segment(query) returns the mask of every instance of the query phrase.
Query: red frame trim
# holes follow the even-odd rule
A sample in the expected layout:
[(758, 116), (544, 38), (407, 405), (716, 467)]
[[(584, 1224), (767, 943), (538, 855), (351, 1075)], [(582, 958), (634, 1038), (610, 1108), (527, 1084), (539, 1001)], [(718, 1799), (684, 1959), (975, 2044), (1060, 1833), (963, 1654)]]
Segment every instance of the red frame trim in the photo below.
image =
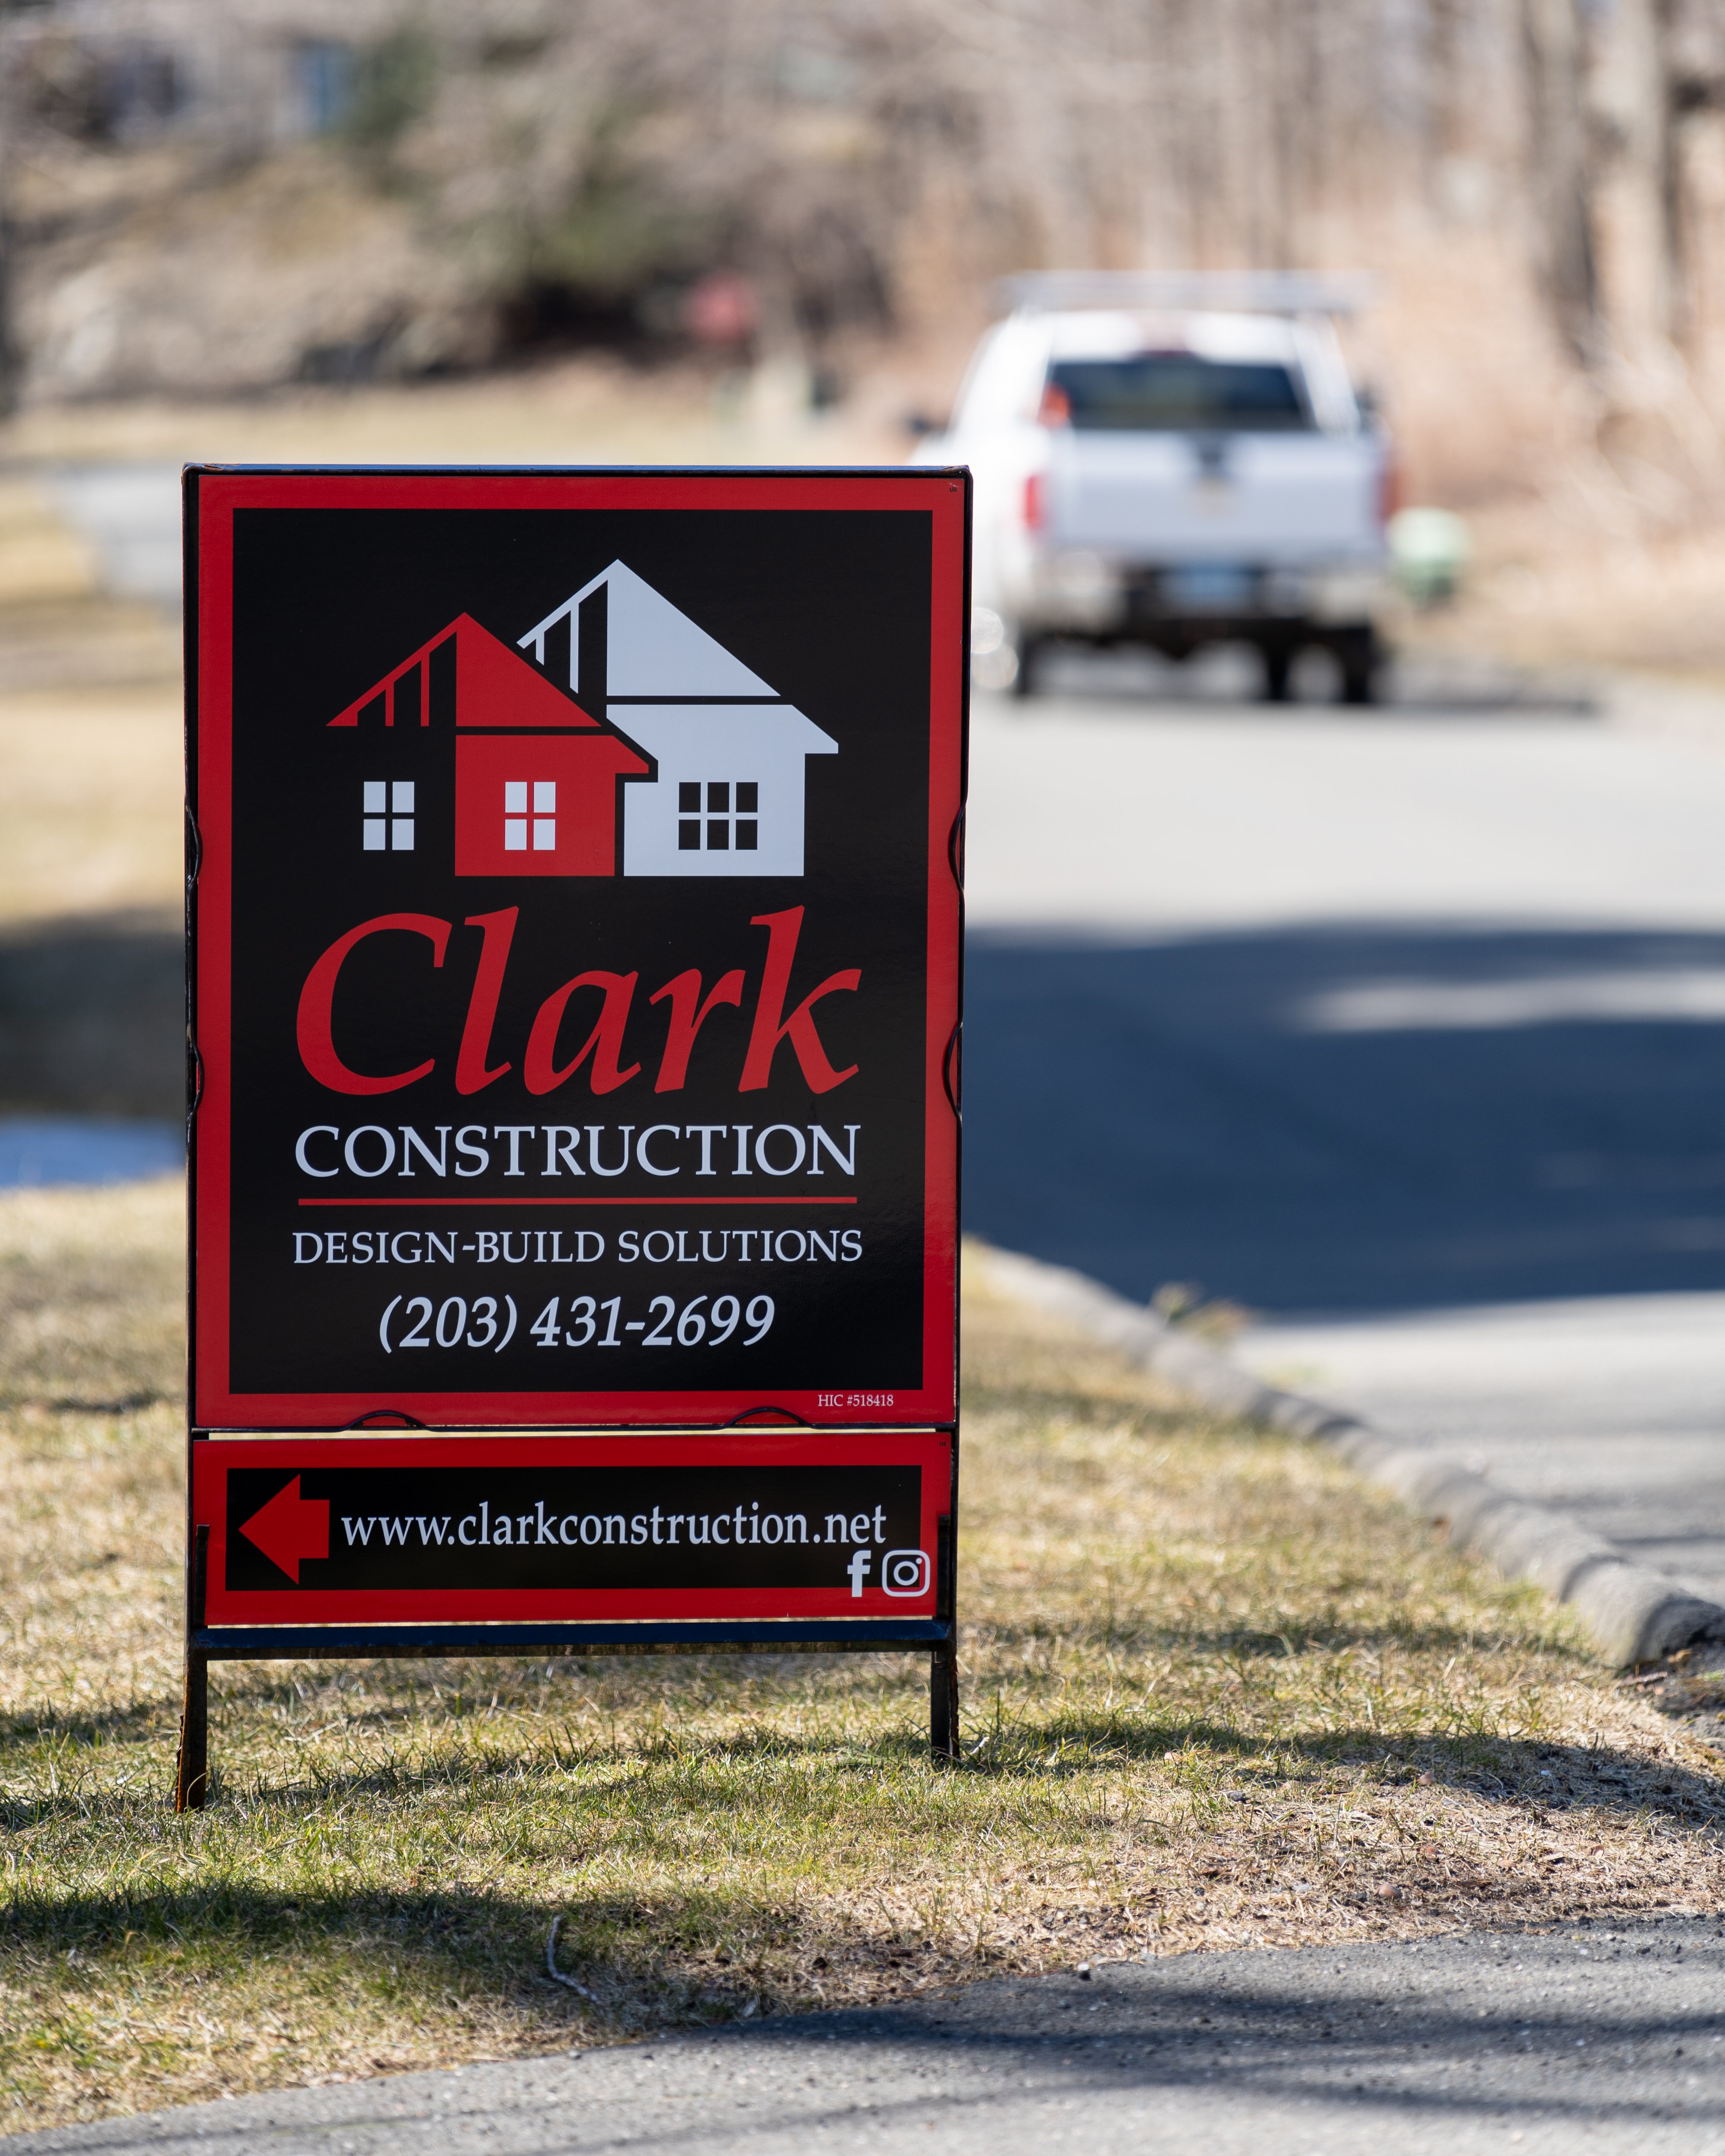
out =
[[(938, 1590), (938, 1521), (951, 1502), (952, 1441), (939, 1431), (821, 1435), (754, 1430), (742, 1433), (586, 1438), (500, 1435), (473, 1437), (207, 1439), (193, 1445), (190, 1496), (193, 1527), (209, 1526), (204, 1622), (213, 1627), (431, 1622), (932, 1618)], [(919, 1598), (895, 1598), (872, 1586), (854, 1599), (847, 1589), (438, 1589), (355, 1591), (230, 1591), (226, 1585), (226, 1478), (235, 1469), (570, 1466), (594, 1467), (913, 1466), (922, 1469), (921, 1546), (929, 1556), (929, 1585)]]
[[(187, 479), (196, 495), (196, 662), (187, 682), (188, 798), (195, 804), (198, 856), (192, 926), (197, 1042), (203, 1084), (193, 1132), (193, 1421), (198, 1429), (336, 1429), (389, 1411), (438, 1427), (727, 1423), (763, 1405), (757, 1391), (547, 1392), (450, 1394), (434, 1392), (236, 1393), (229, 1387), (229, 1150), (231, 1126), (233, 515), (236, 508), (462, 509), (870, 510), (926, 512), (932, 518), (923, 1363), (919, 1387), (879, 1395), (881, 1423), (955, 1421), (958, 1131), (943, 1071), (960, 1009), (962, 901), (952, 865), (954, 834), (962, 811), (966, 718), (968, 474), (958, 470), (841, 472), (290, 472), (193, 468)], [(771, 1402), (813, 1425), (856, 1424), (859, 1410), (824, 1406), (820, 1389), (781, 1391)]]

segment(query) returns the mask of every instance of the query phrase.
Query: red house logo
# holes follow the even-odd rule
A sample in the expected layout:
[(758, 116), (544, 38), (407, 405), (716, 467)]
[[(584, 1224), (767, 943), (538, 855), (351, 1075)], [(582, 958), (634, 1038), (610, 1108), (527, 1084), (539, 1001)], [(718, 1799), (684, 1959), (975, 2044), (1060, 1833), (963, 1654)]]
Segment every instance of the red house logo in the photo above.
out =
[[(618, 783), (655, 778), (654, 763), (623, 736), (599, 723), (537, 669), (464, 613), (346, 707), (330, 726), (360, 729), (432, 728), (452, 722), (455, 737), (454, 870), (458, 875), (612, 876), (617, 874)], [(381, 779), (363, 782), (362, 844), (366, 850), (414, 850), (416, 823), (413, 786)]]

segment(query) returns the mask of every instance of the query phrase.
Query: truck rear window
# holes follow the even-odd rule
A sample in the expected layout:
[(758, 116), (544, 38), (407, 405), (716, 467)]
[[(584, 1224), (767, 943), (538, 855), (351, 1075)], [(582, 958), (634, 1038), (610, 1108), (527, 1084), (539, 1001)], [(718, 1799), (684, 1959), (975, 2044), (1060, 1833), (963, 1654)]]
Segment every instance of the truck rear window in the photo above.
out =
[(1187, 353), (1155, 352), (1119, 359), (1060, 361), (1051, 367), (1044, 408), (1048, 417), (1065, 417), (1075, 429), (1101, 431), (1200, 431), (1286, 430), (1308, 429), (1312, 424), (1291, 369), (1277, 363), (1213, 361)]

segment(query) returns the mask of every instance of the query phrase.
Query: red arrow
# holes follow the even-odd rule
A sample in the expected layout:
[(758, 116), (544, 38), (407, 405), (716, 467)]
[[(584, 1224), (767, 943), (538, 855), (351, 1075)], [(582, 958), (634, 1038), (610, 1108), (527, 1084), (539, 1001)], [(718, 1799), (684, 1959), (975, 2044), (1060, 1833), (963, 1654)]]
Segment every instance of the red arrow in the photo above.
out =
[(330, 1501), (300, 1498), (300, 1479), (297, 1475), (239, 1529), (297, 1585), (302, 1559), (328, 1558), (330, 1534)]

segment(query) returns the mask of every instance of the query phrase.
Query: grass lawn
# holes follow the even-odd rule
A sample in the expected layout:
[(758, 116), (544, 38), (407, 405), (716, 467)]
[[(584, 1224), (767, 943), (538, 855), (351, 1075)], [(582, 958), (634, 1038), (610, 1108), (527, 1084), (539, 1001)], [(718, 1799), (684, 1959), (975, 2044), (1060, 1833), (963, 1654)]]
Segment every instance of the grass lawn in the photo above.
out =
[[(926, 1758), (926, 1662), (902, 1657), (655, 1658), (234, 1666), (213, 1671), (214, 1802), (201, 1816), (168, 1810), (177, 1687), (181, 1447), (177, 1310), (181, 1191), (166, 1183), (116, 1193), (23, 1193), (0, 1199), (0, 1447), (5, 1926), (0, 1936), (0, 2130), (254, 2088), (614, 2039), (686, 2022), (871, 1999), (1098, 1957), (1386, 1935), (1719, 1902), (1721, 1794), (1715, 1761), (1591, 1660), (1567, 1617), (1465, 1563), (1315, 1450), (1194, 1414), (1158, 1383), (989, 1294), (983, 1255), (969, 1266), (962, 1558), (965, 1758), (943, 1772)], [(560, 1916), (559, 1960), (591, 2001), (545, 1979), (546, 1938)]]

